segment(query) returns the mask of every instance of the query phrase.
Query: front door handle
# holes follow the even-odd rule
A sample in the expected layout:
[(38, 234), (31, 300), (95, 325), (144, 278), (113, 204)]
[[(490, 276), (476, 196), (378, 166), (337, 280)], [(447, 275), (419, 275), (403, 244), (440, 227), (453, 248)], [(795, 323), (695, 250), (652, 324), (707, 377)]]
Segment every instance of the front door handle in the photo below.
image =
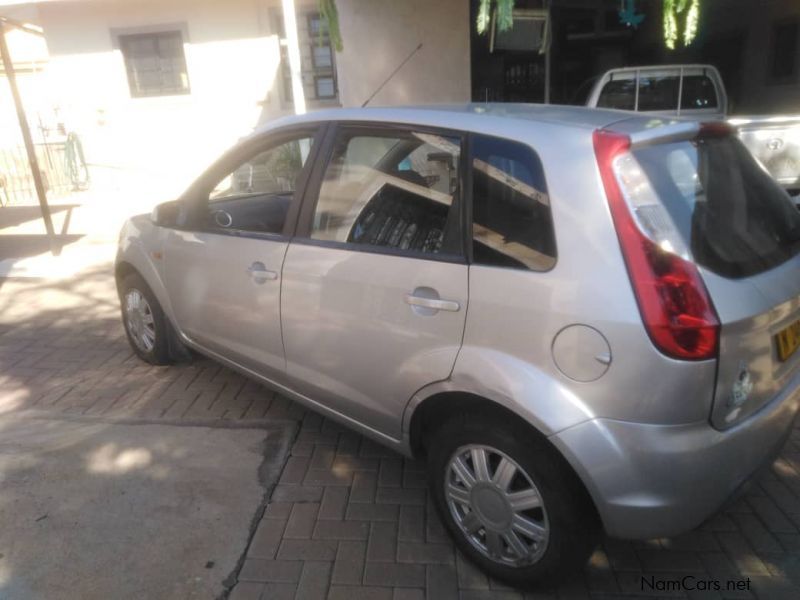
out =
[(440, 310), (452, 312), (456, 312), (460, 310), (460, 304), (456, 301), (423, 297), (412, 294), (406, 295), (406, 303), (410, 305), (435, 310)]
[(260, 284), (270, 280), (276, 280), (278, 277), (278, 273), (274, 271), (266, 269), (265, 265), (261, 262), (253, 262), (248, 268), (247, 270), (254, 282)]

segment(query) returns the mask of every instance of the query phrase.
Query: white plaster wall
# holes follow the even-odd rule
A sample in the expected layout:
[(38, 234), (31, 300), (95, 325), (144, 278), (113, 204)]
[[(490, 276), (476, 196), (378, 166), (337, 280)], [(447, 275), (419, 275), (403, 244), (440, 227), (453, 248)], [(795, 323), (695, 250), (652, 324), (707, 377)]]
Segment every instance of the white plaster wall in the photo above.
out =
[(453, 103), (468, 102), (470, 94), (469, 0), (338, 0), (341, 28), (345, 48), (337, 57), (341, 103), (345, 106), (360, 106), (420, 42), (424, 45), (372, 101), (371, 106), (430, 103)]
[[(280, 0), (76, 0), (38, 3), (38, 22), (45, 31), (50, 58), (47, 71), (48, 93), (35, 92), (38, 100), (59, 108), (59, 119), (81, 135), (90, 163), (135, 172), (140, 180), (150, 178), (163, 198), (176, 194), (225, 149), (262, 122), (292, 111), (282, 99), (280, 76), (280, 47), (271, 12), (280, 7)], [(338, 0), (344, 51), (335, 55), (341, 106), (359, 106), (420, 42), (424, 46), (374, 99), (372, 105), (467, 101), (469, 97), (469, 4), (467, 0)], [(146, 28), (175, 24), (184, 30), (184, 44), (191, 94), (145, 98), (131, 98), (122, 53), (114, 47), (112, 30)], [(317, 10), (315, 0), (297, 0), (297, 14)]]
[[(279, 63), (278, 37), (266, 30), (255, 0), (231, 0), (221, 3), (212, 0), (160, 2), (144, 1), (52, 2), (39, 5), (40, 21), (46, 33), (50, 57), (49, 72), (53, 101), (59, 105), (67, 125), (83, 137), (89, 160), (96, 164), (125, 169), (133, 168), (175, 182), (171, 194), (185, 185), (214, 158), (257, 125), (263, 105), (274, 101), (272, 90)], [(122, 53), (113, 47), (112, 30), (143, 28), (175, 23), (184, 29), (184, 47), (191, 93), (184, 95), (138, 98), (131, 98)]]

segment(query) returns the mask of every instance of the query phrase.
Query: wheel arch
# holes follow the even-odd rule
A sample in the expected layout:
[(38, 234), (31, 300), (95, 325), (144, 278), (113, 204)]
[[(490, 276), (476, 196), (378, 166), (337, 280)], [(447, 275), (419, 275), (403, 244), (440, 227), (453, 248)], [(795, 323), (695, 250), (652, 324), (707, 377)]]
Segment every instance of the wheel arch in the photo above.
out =
[(426, 457), (426, 436), (432, 433), (454, 415), (464, 416), (477, 414), (489, 420), (500, 420), (522, 435), (531, 435), (547, 446), (559, 460), (561, 466), (583, 492), (584, 498), (598, 522), (602, 522), (591, 488), (575, 468), (567, 456), (539, 429), (512, 410), (493, 400), (470, 392), (456, 391), (445, 391), (433, 394), (418, 404), (409, 420), (408, 439), (410, 451), (415, 458)]
[(156, 277), (157, 285), (153, 285), (152, 281), (134, 263), (120, 257), (115, 264), (114, 274), (118, 294), (122, 303), (120, 286), (125, 278), (132, 274), (138, 275), (150, 289), (155, 296), (164, 314), (167, 330), (169, 354), (172, 360), (181, 362), (190, 360), (191, 356), (188, 350), (181, 340), (173, 318), (167, 295), (161, 284), (160, 278)]

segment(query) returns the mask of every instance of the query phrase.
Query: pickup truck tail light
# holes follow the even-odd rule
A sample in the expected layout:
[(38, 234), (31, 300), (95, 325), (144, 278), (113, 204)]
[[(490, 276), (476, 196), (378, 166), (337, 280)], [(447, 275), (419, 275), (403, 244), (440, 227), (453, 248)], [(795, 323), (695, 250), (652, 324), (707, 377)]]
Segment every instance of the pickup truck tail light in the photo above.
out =
[[(623, 255), (645, 328), (654, 344), (664, 355), (683, 360), (701, 360), (715, 358), (718, 352), (719, 321), (708, 293), (695, 264), (689, 260), (688, 250), (668, 214), (630, 150), (631, 142), (627, 136), (597, 129), (593, 139), (598, 166)], [(720, 135), (722, 131), (701, 131), (701, 135)]]

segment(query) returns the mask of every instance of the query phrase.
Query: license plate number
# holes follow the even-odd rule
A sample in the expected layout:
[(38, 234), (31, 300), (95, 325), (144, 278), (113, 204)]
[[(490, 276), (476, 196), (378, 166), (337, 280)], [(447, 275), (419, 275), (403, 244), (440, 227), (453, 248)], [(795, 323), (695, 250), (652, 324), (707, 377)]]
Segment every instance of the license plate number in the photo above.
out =
[(775, 337), (776, 341), (778, 358), (782, 361), (787, 360), (800, 346), (800, 320), (797, 320), (782, 330), (777, 333)]

